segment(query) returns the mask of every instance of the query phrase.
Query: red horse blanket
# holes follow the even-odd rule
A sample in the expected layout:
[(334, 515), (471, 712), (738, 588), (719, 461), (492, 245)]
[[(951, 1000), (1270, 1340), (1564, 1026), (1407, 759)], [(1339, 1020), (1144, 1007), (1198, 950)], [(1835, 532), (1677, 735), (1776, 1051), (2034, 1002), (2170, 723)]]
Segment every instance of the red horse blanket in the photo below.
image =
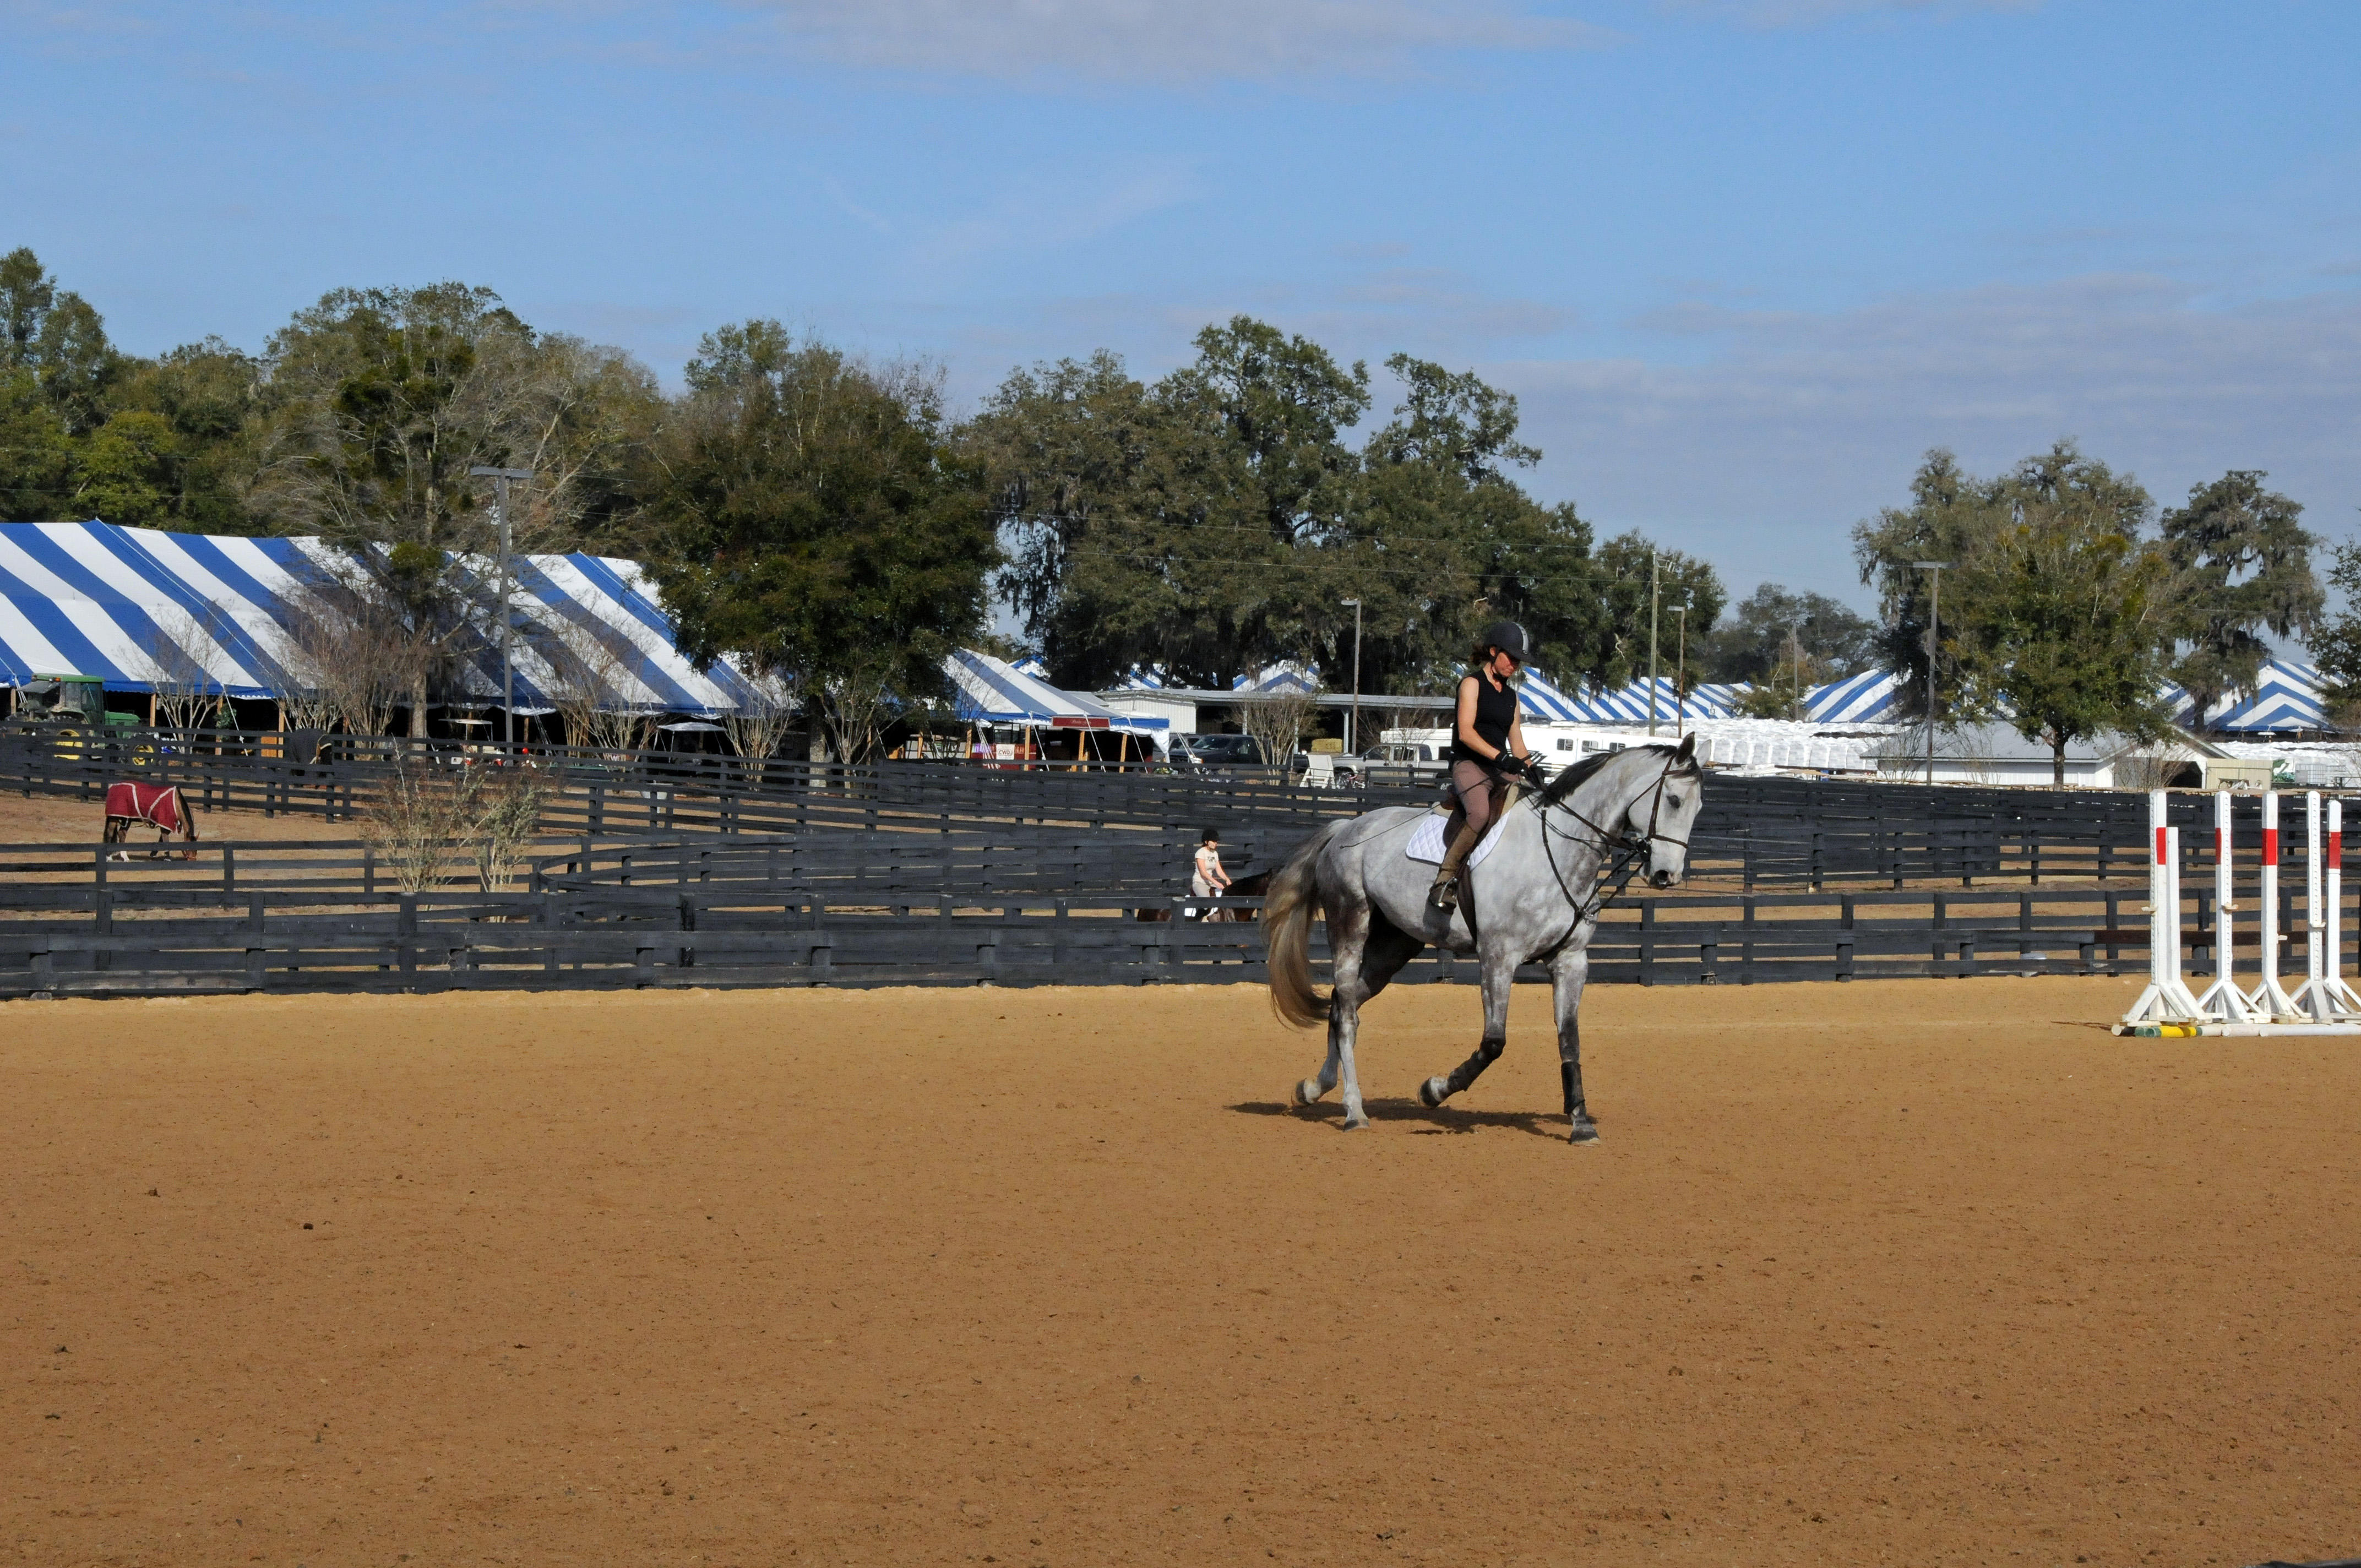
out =
[(167, 833), (181, 832), (185, 819), (178, 786), (156, 786), (126, 782), (109, 784), (105, 795), (105, 815), (110, 818), (119, 817), (146, 822)]

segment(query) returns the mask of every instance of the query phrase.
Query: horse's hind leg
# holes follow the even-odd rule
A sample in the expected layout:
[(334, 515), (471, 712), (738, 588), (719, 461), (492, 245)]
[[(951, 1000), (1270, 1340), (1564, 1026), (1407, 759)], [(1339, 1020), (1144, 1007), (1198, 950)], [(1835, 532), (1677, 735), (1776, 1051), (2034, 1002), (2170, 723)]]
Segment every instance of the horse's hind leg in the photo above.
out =
[(1383, 989), (1424, 943), (1403, 933), (1378, 911), (1367, 910), (1355, 928), (1337, 941), (1326, 1058), (1317, 1077), (1301, 1080), (1295, 1091), (1298, 1104), (1314, 1103), (1343, 1077), (1345, 1083), (1346, 1127), (1366, 1126), (1354, 1064), (1359, 1007)]
[(1484, 1005), (1484, 1028), (1477, 1048), (1446, 1077), (1432, 1077), (1420, 1086), (1420, 1100), (1432, 1108), (1468, 1088), (1504, 1052), (1507, 1014), (1517, 959), (1488, 951), (1483, 957), (1481, 984)]
[(1565, 1109), (1570, 1123), (1569, 1142), (1578, 1144), (1596, 1142), (1599, 1133), (1587, 1111), (1581, 1076), (1578, 1021), (1578, 1011), (1587, 977), (1587, 948), (1570, 945), (1553, 960), (1554, 996), (1558, 1031)]
[(1361, 960), (1368, 929), (1368, 911), (1366, 906), (1356, 910), (1329, 910), (1327, 919), (1332, 955), (1332, 980), (1326, 1055), (1316, 1077), (1301, 1080), (1295, 1088), (1295, 1101), (1301, 1105), (1312, 1104), (1341, 1081), (1344, 1085), (1347, 1128), (1366, 1125), (1351, 1059), (1352, 1040), (1357, 1015)]

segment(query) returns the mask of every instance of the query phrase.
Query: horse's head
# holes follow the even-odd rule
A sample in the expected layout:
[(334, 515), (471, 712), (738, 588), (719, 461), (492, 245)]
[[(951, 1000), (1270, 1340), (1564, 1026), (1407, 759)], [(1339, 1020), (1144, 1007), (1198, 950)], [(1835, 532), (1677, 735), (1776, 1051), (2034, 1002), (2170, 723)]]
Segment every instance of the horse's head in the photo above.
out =
[(1684, 877), (1691, 832), (1702, 804), (1703, 769), (1695, 757), (1695, 736), (1687, 736), (1676, 749), (1659, 746), (1639, 748), (1621, 755), (1642, 759), (1634, 770), (1639, 789), (1631, 798), (1618, 825), (1626, 841), (1642, 847), (1646, 856), (1646, 878), (1650, 885), (1663, 890), (1678, 884)]

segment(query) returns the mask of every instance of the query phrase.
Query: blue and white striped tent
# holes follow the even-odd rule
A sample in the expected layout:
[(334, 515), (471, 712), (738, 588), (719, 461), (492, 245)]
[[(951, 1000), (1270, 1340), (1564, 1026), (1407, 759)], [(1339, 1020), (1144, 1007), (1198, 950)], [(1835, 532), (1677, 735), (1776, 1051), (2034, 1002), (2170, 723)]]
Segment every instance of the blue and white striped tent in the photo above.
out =
[[(2214, 703), (2208, 716), (2213, 730), (2253, 734), (2326, 729), (2329, 726), (2319, 673), (2310, 665), (2276, 657), (2264, 663), (2253, 693), (2233, 693)], [(1893, 672), (1873, 670), (1811, 690), (1806, 700), (1807, 718), (1818, 723), (1900, 722), (1900, 683)], [(2175, 722), (2191, 729), (2197, 727), (2197, 716), (2188, 694), (2178, 685), (2167, 685), (2160, 694), (2171, 707)]]
[[(1520, 685), (1520, 706), (1527, 718), (1543, 721), (1613, 724), (1645, 723), (1649, 713), (1648, 682), (1642, 680), (1615, 691), (1576, 695), (1566, 692), (1537, 670), (1528, 669)], [(1730, 718), (1741, 688), (1724, 685), (1703, 685), (1692, 689), (1685, 703), (1676, 701), (1674, 681), (1660, 677), (1657, 684), (1656, 714), (1659, 721), (1680, 718), (1684, 707), (1687, 718)]]
[[(2253, 693), (2233, 693), (2213, 704), (2206, 717), (2210, 729), (2249, 734), (2326, 729), (2329, 726), (2320, 673), (2313, 667), (2290, 660), (2273, 657), (2263, 663)], [(2194, 729), (2199, 719), (2188, 693), (2176, 685), (2164, 691), (2178, 723)]]
[(1263, 667), (1251, 677), (1242, 674), (1234, 678), (1231, 689), (1263, 695), (1312, 695), (1320, 691), (1320, 677), (1316, 667), (1309, 667), (1294, 661), (1287, 661)]
[[(21, 685), (37, 675), (71, 674), (100, 678), (109, 690), (137, 692), (192, 684), (230, 696), (269, 699), (302, 686), (288, 630), (306, 593), (350, 571), (350, 558), (319, 540), (182, 534), (92, 522), (0, 524), (0, 684)], [(632, 562), (582, 554), (517, 556), (519, 634), (512, 640), (517, 707), (545, 710), (561, 681), (539, 645), (595, 646), (604, 706), (637, 711), (712, 714), (735, 710), (751, 693), (744, 679), (725, 665), (696, 669), (679, 652), (653, 588)], [(498, 652), (479, 648), (459, 672), (466, 696), (497, 703), (501, 690)]]
[(1001, 659), (972, 650), (961, 650), (946, 657), (942, 666), (954, 685), (956, 716), (972, 722), (1028, 728), (1083, 727), (1138, 733), (1160, 732), (1170, 729), (1170, 719), (1118, 712), (1086, 696), (1063, 691)]
[(1898, 718), (1897, 707), (1898, 681), (1891, 671), (1872, 670), (1807, 690), (1806, 696), (1806, 716), (1810, 721), (1824, 723), (1863, 722), (1895, 722)]

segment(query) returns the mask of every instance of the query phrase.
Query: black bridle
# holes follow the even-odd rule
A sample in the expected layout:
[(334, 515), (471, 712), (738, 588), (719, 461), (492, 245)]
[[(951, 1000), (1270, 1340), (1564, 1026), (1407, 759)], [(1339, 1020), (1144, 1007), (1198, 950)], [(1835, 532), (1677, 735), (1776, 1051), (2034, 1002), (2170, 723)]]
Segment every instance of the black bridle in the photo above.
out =
[[(1627, 825), (1637, 795), (1611, 817), (1612, 827), (1594, 821), (1564, 799), (1553, 801), (1544, 793), (1535, 802), (1546, 859), (1576, 916), (1566, 937), (1550, 952), (1552, 957), (1585, 923), (1596, 920), (1609, 903), (1620, 896), (1639, 870), (1642, 859), (1657, 843), (1675, 844), (1686, 853), (1689, 840), (1662, 832), (1660, 826), (1664, 795), (1672, 770), (1683, 760), (1677, 751), (1669, 754), (1649, 791), (1651, 806), (1646, 831), (1635, 834)], [(1613, 890), (1597, 895), (1587, 910), (1567, 883), (1565, 872), (1555, 860), (1551, 839), (1555, 835), (1584, 842), (1599, 854), (1600, 867), (1597, 886), (1614, 881)], [(1579, 835), (1554, 828), (1548, 814), (1555, 807), (1586, 827), (1595, 838), (1586, 840)]]

